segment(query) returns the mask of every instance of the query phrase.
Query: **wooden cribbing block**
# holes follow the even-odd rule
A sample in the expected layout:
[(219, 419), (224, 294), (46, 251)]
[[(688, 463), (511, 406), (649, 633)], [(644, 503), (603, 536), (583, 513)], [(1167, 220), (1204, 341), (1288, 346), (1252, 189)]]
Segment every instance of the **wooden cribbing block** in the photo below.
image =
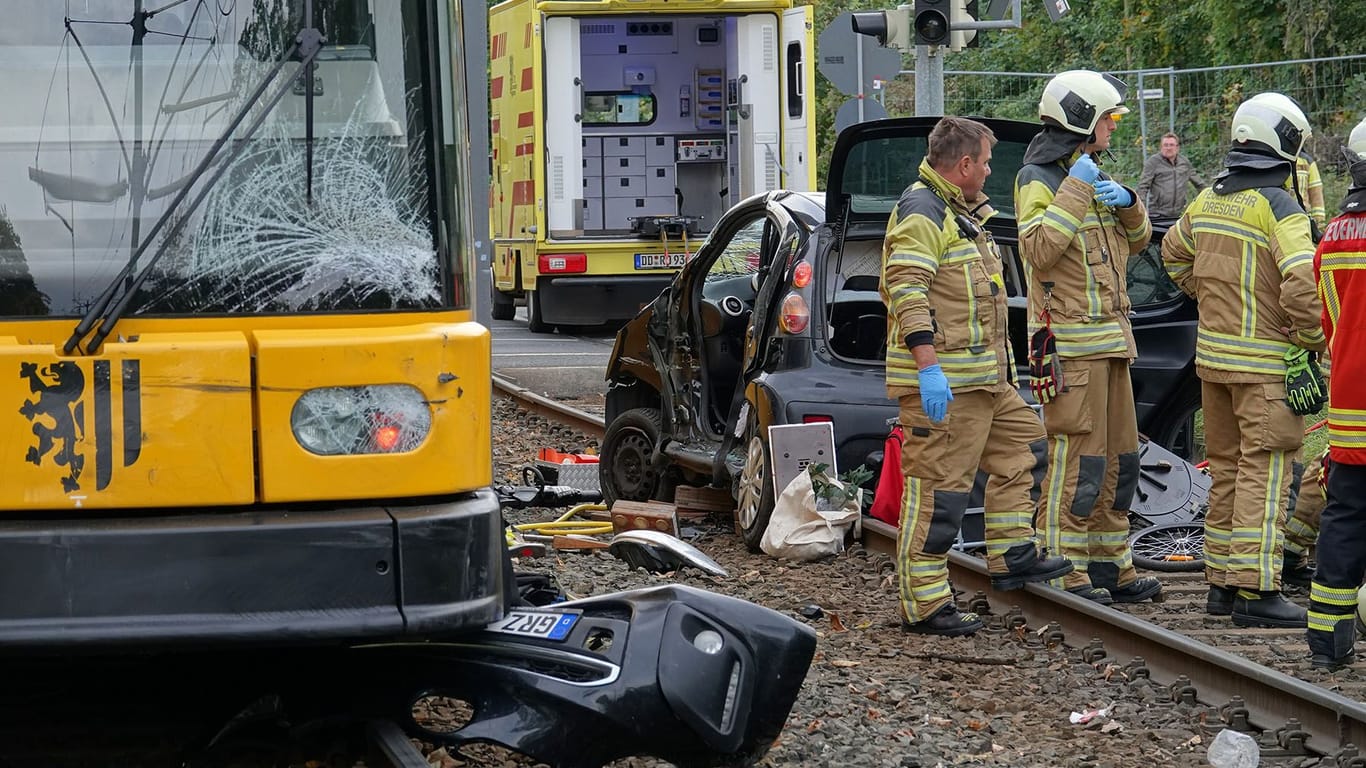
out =
[(609, 543), (601, 540), (585, 537), (566, 535), (555, 535), (551, 544), (555, 549), (566, 550), (588, 550), (605, 549), (609, 547)]
[(675, 494), (675, 507), (679, 519), (699, 519), (714, 514), (725, 514), (733, 511), (736, 505), (728, 490), (715, 488), (691, 486), (677, 486)]
[(617, 500), (610, 510), (614, 532), (619, 533), (631, 530), (654, 530), (678, 537), (677, 515), (674, 505), (662, 502), (642, 502), (623, 500)]

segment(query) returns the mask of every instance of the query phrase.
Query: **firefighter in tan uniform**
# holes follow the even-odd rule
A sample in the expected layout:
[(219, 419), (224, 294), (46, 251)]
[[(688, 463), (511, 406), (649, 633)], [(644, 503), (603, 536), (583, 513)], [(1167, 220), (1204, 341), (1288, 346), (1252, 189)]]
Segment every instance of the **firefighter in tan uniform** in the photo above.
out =
[(1135, 602), (1155, 597), (1162, 589), (1157, 578), (1137, 576), (1128, 542), (1128, 512), (1138, 481), (1138, 435), (1129, 364), (1136, 355), (1125, 276), (1128, 259), (1146, 246), (1152, 233), (1146, 210), (1134, 192), (1100, 171), (1092, 155), (1108, 148), (1119, 115), (1125, 114), (1123, 82), (1087, 69), (1062, 72), (1047, 83), (1038, 109), (1045, 128), (1032, 140), (1014, 184), (1022, 257), (1028, 277), (1032, 391), (1042, 404), (1050, 458), (1036, 521), (1047, 546), (1073, 561), (1075, 570), (1054, 585), (1100, 603)]
[(1294, 468), (1302, 474), (1298, 485), (1292, 477), (1288, 518), (1283, 526), (1284, 538), (1284, 558), (1282, 570), (1282, 582), (1308, 588), (1312, 582), (1313, 572), (1309, 554), (1314, 549), (1320, 526), (1321, 516), (1327, 502), (1326, 493), (1326, 478), (1329, 453), (1325, 451), (1306, 467), (1297, 463)]
[(1314, 224), (1316, 233), (1321, 233), (1326, 223), (1326, 209), (1321, 172), (1315, 159), (1302, 149), (1296, 160), (1295, 185), (1304, 208)]
[(1038, 549), (1032, 525), (1033, 498), (1043, 469), (1045, 440), (1042, 425), (1016, 391), (1006, 323), (1007, 313), (1001, 258), (994, 242), (982, 225), (994, 213), (981, 193), (988, 174), (994, 136), (982, 123), (944, 116), (931, 132), (918, 180), (906, 189), (891, 213), (884, 242), (881, 292), (889, 308), (886, 380), (889, 395), (900, 400), (899, 418), (905, 434), (902, 468), (905, 479), (897, 547), (900, 607), (906, 628), (919, 634), (968, 635), (983, 625), (975, 614), (958, 612), (947, 577), (947, 553), (957, 536), (978, 468), (991, 475), (984, 495), (988, 569), (995, 589), (1009, 589), (1066, 575), (1072, 564)]
[(1212, 481), (1205, 531), (1206, 578), (1210, 585), (1207, 613), (1231, 616), (1239, 626), (1304, 627), (1307, 612), (1280, 594), (1284, 519), (1294, 459), (1303, 442), (1303, 419), (1287, 401), (1287, 372), (1301, 368), (1310, 351), (1323, 351), (1326, 339), (1319, 322), (1321, 304), (1316, 294), (1309, 217), (1285, 187), (1308, 129), (1307, 119), (1291, 99), (1279, 94), (1258, 94), (1237, 108), (1231, 129), (1233, 143), (1215, 185), (1201, 193), (1162, 240), (1164, 264), (1174, 282), (1200, 302), (1195, 364), (1201, 380), (1205, 435)]

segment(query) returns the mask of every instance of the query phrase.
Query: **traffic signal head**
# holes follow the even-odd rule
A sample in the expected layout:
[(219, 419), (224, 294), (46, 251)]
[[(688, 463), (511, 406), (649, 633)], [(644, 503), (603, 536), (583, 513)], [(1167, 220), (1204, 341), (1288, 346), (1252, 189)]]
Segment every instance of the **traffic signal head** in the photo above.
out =
[(956, 52), (968, 47), (978, 47), (979, 35), (976, 29), (963, 29), (961, 25), (978, 20), (977, 16), (979, 4), (977, 0), (951, 0), (950, 18), (952, 31), (949, 46), (950, 50)]
[(882, 46), (905, 50), (911, 46), (910, 31), (910, 6), (901, 6), (896, 9), (888, 11), (856, 12), (852, 14), (852, 25), (855, 32), (875, 37)]
[(915, 45), (948, 46), (951, 40), (951, 10), (954, 0), (915, 0), (913, 26)]

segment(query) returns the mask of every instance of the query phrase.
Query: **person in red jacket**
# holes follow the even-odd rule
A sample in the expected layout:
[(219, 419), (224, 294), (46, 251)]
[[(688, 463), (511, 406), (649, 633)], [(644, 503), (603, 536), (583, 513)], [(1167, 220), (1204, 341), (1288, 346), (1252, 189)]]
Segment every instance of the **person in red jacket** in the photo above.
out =
[(1358, 591), (1366, 574), (1366, 389), (1361, 383), (1366, 375), (1366, 119), (1350, 133), (1347, 150), (1352, 182), (1341, 206), (1342, 213), (1328, 224), (1314, 258), (1319, 294), (1323, 303), (1322, 323), (1332, 360), (1333, 374), (1329, 382), (1328, 424), (1330, 461), (1327, 483), (1327, 505), (1323, 511), (1317, 546), (1317, 568), (1312, 582), (1307, 634), (1313, 667), (1334, 669), (1354, 660), (1355, 620)]

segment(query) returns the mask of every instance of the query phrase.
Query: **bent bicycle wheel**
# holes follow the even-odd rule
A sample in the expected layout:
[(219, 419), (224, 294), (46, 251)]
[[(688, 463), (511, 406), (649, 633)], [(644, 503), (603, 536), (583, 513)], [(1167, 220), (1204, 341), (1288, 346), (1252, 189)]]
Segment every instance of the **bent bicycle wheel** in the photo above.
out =
[(1134, 532), (1129, 539), (1134, 565), (1145, 569), (1166, 572), (1194, 572), (1204, 569), (1204, 527), (1202, 522), (1188, 523), (1172, 523), (1153, 526)]

